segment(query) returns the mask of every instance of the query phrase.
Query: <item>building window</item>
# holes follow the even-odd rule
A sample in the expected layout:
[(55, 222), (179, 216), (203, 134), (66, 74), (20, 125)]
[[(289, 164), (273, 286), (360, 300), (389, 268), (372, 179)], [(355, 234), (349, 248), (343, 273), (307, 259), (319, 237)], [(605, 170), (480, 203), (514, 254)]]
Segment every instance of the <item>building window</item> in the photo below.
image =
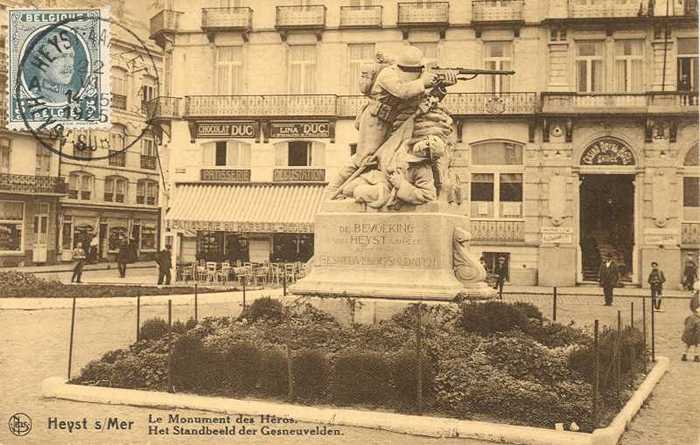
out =
[(604, 75), (603, 70), (603, 42), (597, 41), (576, 41), (576, 58), (575, 56), (577, 79), (577, 91), (583, 93), (602, 92)]
[(150, 135), (146, 135), (142, 140), (141, 145), (142, 145), (141, 160), (141, 168), (144, 169), (156, 170), (157, 166), (157, 149), (154, 138)]
[(280, 143), (275, 145), (275, 165), (281, 167), (285, 166), (292, 167), (316, 166), (321, 167), (325, 166), (325, 145), (319, 142), (301, 141), (292, 141), (287, 143)]
[(145, 113), (146, 109), (146, 104), (156, 98), (156, 81), (153, 77), (149, 75), (144, 75), (143, 79), (141, 95), (142, 103), (142, 112)]
[(696, 144), (687, 153), (684, 160), (684, 167), (686, 174), (683, 179), (683, 219), (689, 221), (700, 221), (700, 168), (697, 168), (700, 164), (698, 144)]
[(128, 90), (127, 83), (127, 75), (125, 70), (114, 67), (112, 70), (111, 86), (112, 90), (112, 107), (119, 109), (126, 110), (127, 106), (127, 94)]
[(73, 144), (73, 154), (76, 158), (90, 160), (94, 152), (95, 147), (92, 146), (93, 142), (93, 138), (90, 131), (85, 131), (77, 130), (74, 136), (75, 144)]
[(36, 144), (36, 157), (35, 174), (38, 176), (49, 176), (51, 169), (51, 152), (41, 144)]
[(251, 163), (251, 145), (249, 144), (237, 141), (220, 141), (212, 143), (203, 144), (203, 165), (208, 166), (227, 166), (234, 167), (249, 168)]
[(141, 224), (140, 249), (143, 250), (154, 250), (157, 248), (156, 235), (156, 224)]
[(94, 187), (94, 178), (92, 175), (85, 173), (71, 173), (69, 176), (69, 198), (81, 200), (91, 200)]
[(137, 194), (136, 196), (137, 204), (153, 205), (157, 205), (158, 201), (158, 183), (154, 181), (148, 180), (139, 180), (137, 183)]
[(471, 216), (475, 218), (522, 218), (523, 188), (522, 145), (498, 141), (476, 144), (471, 147), (473, 173), (471, 177)]
[(4, 138), (0, 137), (0, 173), (9, 174), (10, 170), (11, 140), (8, 138)]
[(698, 38), (679, 38), (677, 44), (677, 89), (680, 91), (698, 91), (699, 79), (698, 44)]
[(312, 45), (296, 45), (289, 47), (288, 80), (288, 89), (291, 94), (307, 94), (315, 92), (316, 82), (316, 47)]
[(615, 42), (615, 92), (643, 92), (643, 40), (621, 40)]
[(218, 94), (230, 95), (240, 93), (243, 88), (243, 62), (242, 58), (243, 51), (241, 46), (228, 46), (224, 47), (217, 47), (215, 53), (216, 90)]
[[(484, 69), (497, 70), (508, 70), (512, 69), (512, 42), (487, 42), (484, 44), (485, 48)], [(485, 76), (485, 90), (494, 93), (510, 92), (510, 76), (503, 76), (494, 75), (490, 76)]]
[(129, 241), (129, 233), (128, 228), (126, 222), (117, 222), (109, 226), (108, 247), (108, 251), (116, 251), (120, 248), (121, 243)]
[(21, 202), (7, 201), (0, 201), (0, 252), (19, 252), (23, 251), (23, 230), (24, 204)]
[(126, 152), (124, 149), (126, 146), (127, 135), (125, 127), (115, 125), (110, 133), (110, 139), (109, 158), (108, 162), (110, 166), (126, 167)]
[(357, 94), (361, 70), (363, 66), (374, 62), (375, 58), (375, 45), (372, 43), (368, 44), (348, 44), (348, 65), (349, 63), (348, 90), (348, 94)]
[(61, 233), (61, 250), (69, 250), (73, 248), (72, 243), (72, 233), (73, 227), (72, 220), (72, 216), (66, 214), (63, 218)]
[(126, 196), (128, 188), (128, 183), (127, 179), (120, 177), (114, 176), (105, 178), (104, 195), (104, 201), (109, 202), (113, 202), (122, 203), (126, 202)]
[(436, 66), (438, 63), (438, 46), (437, 42), (412, 42), (411, 45), (421, 50), (423, 57), (424, 66), (429, 67)]

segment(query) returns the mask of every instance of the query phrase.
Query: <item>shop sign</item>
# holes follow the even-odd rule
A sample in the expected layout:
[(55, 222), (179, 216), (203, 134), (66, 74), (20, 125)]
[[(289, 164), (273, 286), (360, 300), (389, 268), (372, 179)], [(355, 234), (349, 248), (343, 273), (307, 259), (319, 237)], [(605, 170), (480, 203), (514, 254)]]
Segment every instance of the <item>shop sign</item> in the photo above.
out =
[(251, 172), (249, 169), (200, 169), (200, 179), (203, 181), (238, 182), (250, 182)]
[(232, 222), (210, 221), (172, 220), (169, 223), (171, 230), (213, 231), (219, 231), (243, 233), (313, 233), (313, 224), (309, 223), (276, 223), (254, 222)]
[(622, 143), (612, 139), (604, 139), (596, 142), (585, 149), (581, 159), (581, 165), (634, 165), (634, 156), (631, 150)]
[(568, 227), (541, 227), (542, 237), (542, 243), (559, 244), (567, 244), (573, 242), (573, 232), (572, 228)]
[(648, 228), (644, 230), (644, 243), (648, 245), (675, 245), (680, 244), (680, 234), (678, 230), (674, 229), (660, 229)]
[(273, 169), (273, 182), (321, 182), (325, 181), (325, 169), (314, 169), (292, 168), (285, 169)]
[(243, 138), (258, 139), (259, 127), (257, 121), (234, 121), (232, 122), (198, 122), (196, 129), (196, 138)]
[(331, 123), (328, 121), (311, 121), (309, 122), (271, 122), (269, 129), (269, 138), (331, 138)]

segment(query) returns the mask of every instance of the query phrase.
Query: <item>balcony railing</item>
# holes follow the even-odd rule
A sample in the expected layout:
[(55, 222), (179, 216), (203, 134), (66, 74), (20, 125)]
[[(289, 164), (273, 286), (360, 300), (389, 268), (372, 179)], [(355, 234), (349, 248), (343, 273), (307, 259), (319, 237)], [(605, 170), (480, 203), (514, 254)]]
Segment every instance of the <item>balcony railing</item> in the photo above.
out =
[(674, 112), (698, 112), (698, 91), (688, 91), (686, 92), (650, 92), (648, 96), (648, 111), (653, 113)]
[(148, 119), (159, 120), (167, 120), (180, 118), (181, 116), (180, 106), (181, 98), (177, 97), (173, 97), (161, 96), (144, 103), (144, 113)]
[(27, 175), (9, 174), (0, 174), (0, 190), (4, 191), (25, 193), (42, 194), (67, 194), (67, 189), (65, 179), (60, 177)]
[(700, 244), (700, 223), (695, 222), (693, 223), (682, 223), (681, 234), (681, 242), (684, 244)]
[(524, 222), (517, 220), (471, 220), (471, 232), (474, 240), (483, 241), (524, 241)]
[(142, 169), (156, 170), (157, 163), (157, 159), (155, 156), (141, 155), (141, 158), (140, 165)]
[(603, 18), (626, 17), (634, 17), (646, 14), (646, 1), (634, 0), (569, 0), (568, 7), (568, 13), (570, 18)]
[(644, 93), (590, 94), (586, 93), (542, 93), (542, 112), (547, 113), (594, 113), (598, 114), (621, 113), (673, 113), (698, 112), (698, 92), (650, 92)]
[(276, 6), (276, 28), (283, 29), (297, 28), (302, 29), (306, 28), (313, 29), (324, 28), (326, 21), (326, 7), (323, 5), (310, 5), (306, 6)]
[(179, 16), (183, 13), (176, 11), (164, 9), (150, 19), (150, 30), (151, 38), (157, 39), (161, 34), (173, 33), (177, 31), (179, 26)]
[(127, 101), (125, 95), (122, 95), (113, 93), (112, 96), (112, 107), (116, 109), (125, 110), (126, 110)]
[(340, 28), (365, 28), (374, 27), (381, 28), (382, 24), (382, 6), (342, 6), (340, 9)]
[(185, 117), (220, 116), (335, 116), (337, 99), (335, 95), (301, 95), (268, 95), (264, 96), (258, 95), (220, 96), (216, 95), (208, 96), (189, 96), (185, 98)]
[(204, 8), (202, 11), (202, 22), (201, 26), (204, 31), (215, 30), (247, 30), (251, 29), (252, 25), (253, 10), (248, 7), (224, 7), (220, 8)]
[(402, 26), (442, 25), (446, 27), (449, 23), (449, 2), (421, 2), (417, 3), (398, 3), (398, 14), (397, 25)]
[(522, 20), (523, 0), (472, 0), (472, 22), (495, 22), (518, 21)]
[(367, 96), (359, 95), (353, 95), (349, 96), (339, 96), (337, 99), (337, 117), (355, 117), (359, 112), (361, 108), (368, 100)]
[(536, 92), (511, 92), (509, 93), (460, 93), (448, 94), (445, 98), (443, 102), (452, 114), (459, 115), (522, 114), (532, 114), (536, 113), (539, 105)]

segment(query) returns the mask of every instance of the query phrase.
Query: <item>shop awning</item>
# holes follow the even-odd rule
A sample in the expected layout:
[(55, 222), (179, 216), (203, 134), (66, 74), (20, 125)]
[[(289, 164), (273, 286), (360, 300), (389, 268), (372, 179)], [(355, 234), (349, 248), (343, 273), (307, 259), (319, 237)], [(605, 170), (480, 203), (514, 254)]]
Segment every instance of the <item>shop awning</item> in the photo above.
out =
[(226, 231), (244, 233), (312, 233), (314, 216), (318, 212), (323, 196), (324, 184), (281, 184), (261, 183), (239, 184), (207, 184), (177, 184), (171, 208), (166, 217), (169, 227), (174, 230)]

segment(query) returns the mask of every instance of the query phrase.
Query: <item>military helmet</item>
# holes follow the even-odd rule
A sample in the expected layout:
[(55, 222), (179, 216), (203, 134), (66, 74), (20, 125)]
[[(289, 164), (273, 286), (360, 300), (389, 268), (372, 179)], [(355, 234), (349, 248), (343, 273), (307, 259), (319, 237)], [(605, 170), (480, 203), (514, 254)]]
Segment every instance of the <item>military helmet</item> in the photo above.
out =
[(421, 50), (413, 46), (408, 46), (402, 50), (397, 59), (397, 65), (401, 68), (407, 68), (410, 70), (420, 69), (424, 66), (422, 62), (423, 55)]

